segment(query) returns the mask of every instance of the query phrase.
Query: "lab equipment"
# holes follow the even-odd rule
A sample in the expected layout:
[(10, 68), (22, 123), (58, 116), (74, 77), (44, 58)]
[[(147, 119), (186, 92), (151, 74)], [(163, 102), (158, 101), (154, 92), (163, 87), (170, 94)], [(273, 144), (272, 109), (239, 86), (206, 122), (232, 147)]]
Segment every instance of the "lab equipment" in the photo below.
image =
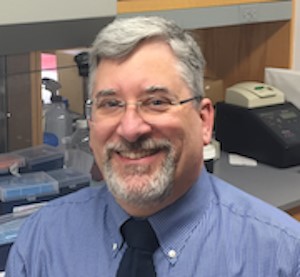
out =
[[(256, 89), (250, 90), (245, 94), (236, 89), (235, 94), (237, 98), (253, 98), (252, 93), (259, 104), (248, 107), (243, 106), (244, 102), (234, 101), (232, 97), (225, 97), (225, 102), (218, 103), (216, 107), (216, 115), (215, 128), (216, 138), (221, 144), (221, 149), (227, 152), (235, 153), (255, 159), (260, 162), (281, 168), (289, 167), (300, 164), (300, 110), (291, 103), (287, 102), (282, 103), (281, 97), (277, 97), (280, 93), (272, 91), (266, 95), (259, 96), (260, 87), (265, 87), (265, 84), (256, 83)], [(265, 98), (271, 98), (279, 100), (277, 101), (265, 101)]]
[(48, 134), (52, 134), (56, 136), (58, 140), (58, 145), (62, 145), (62, 138), (66, 137), (71, 135), (72, 131), (72, 118), (70, 113), (67, 107), (66, 100), (60, 95), (59, 95), (58, 91), (61, 87), (60, 83), (52, 79), (48, 78), (42, 78), (42, 82), (45, 86), (45, 88), (49, 90), (52, 94), (51, 99), (51, 104), (45, 104), (43, 107), (44, 111), (44, 131)]
[(272, 86), (263, 83), (255, 82), (242, 82), (234, 85), (226, 89), (225, 102), (227, 103), (236, 105), (248, 108), (254, 108), (273, 105), (276, 104), (282, 104), (285, 100), (283, 92), (276, 88)]

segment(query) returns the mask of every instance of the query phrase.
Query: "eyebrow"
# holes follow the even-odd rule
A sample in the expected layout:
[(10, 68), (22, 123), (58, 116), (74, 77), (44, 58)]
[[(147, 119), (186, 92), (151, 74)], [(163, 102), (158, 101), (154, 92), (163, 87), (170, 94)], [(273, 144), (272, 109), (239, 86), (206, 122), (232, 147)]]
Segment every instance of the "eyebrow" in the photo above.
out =
[(95, 96), (96, 100), (97, 98), (102, 97), (114, 95), (116, 95), (116, 91), (113, 89), (104, 89), (99, 91), (95, 94), (94, 98)]
[[(152, 85), (148, 87), (145, 90), (146, 93), (153, 94), (158, 92), (162, 93), (166, 93), (166, 94), (170, 93), (169, 89), (166, 87), (158, 85)], [(95, 99), (98, 99), (99, 97), (114, 96), (117, 94), (117, 91), (113, 89), (104, 89), (99, 91), (94, 95)]]
[(146, 93), (152, 94), (158, 92), (168, 93), (170, 92), (169, 89), (163, 86), (157, 85), (154, 85), (147, 87), (145, 90)]

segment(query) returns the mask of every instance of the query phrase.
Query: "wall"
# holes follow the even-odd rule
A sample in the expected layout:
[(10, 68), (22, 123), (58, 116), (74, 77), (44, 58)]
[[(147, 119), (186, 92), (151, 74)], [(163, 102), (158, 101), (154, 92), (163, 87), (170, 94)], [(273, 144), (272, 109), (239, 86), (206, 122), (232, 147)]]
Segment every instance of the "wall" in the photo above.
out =
[(294, 25), (294, 51), (293, 55), (292, 68), (296, 70), (300, 70), (300, 0), (294, 0), (295, 2), (295, 9), (294, 14), (295, 18)]

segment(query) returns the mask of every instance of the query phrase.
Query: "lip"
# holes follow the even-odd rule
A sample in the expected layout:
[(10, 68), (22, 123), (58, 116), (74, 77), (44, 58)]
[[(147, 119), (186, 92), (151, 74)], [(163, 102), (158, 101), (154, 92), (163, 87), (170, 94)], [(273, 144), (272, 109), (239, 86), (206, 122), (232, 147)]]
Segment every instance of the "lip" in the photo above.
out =
[(152, 150), (134, 151), (130, 151), (114, 152), (113, 158), (114, 158), (125, 164), (150, 164), (154, 162), (158, 159), (163, 155), (166, 153), (161, 149), (154, 149)]

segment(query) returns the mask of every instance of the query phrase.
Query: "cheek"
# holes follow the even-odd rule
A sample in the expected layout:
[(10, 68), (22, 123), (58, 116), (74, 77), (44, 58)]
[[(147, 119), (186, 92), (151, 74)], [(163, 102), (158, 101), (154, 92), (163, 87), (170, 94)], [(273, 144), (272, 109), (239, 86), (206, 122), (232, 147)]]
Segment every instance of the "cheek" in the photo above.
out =
[(194, 113), (186, 113), (181, 116), (182, 117), (176, 116), (161, 119), (161, 122), (167, 122), (167, 124), (159, 126), (160, 132), (164, 135), (162, 136), (168, 137), (173, 144), (180, 151), (184, 151), (193, 148), (200, 148), (202, 145), (202, 123), (200, 118), (196, 112)]
[(198, 116), (194, 118), (189, 120), (185, 121), (182, 129), (181, 138), (182, 139), (181, 144), (182, 149), (181, 150), (181, 162), (183, 165), (186, 164), (197, 164), (201, 161), (202, 153), (203, 142), (202, 133), (202, 125), (201, 121)]
[(161, 133), (162, 137), (167, 138), (171, 143), (175, 151), (175, 161), (177, 165), (182, 159), (182, 157), (189, 142), (188, 143), (190, 135), (190, 134), (186, 133), (185, 129), (181, 122), (180, 121), (174, 122), (168, 121), (169, 123), (168, 125), (161, 129)]

